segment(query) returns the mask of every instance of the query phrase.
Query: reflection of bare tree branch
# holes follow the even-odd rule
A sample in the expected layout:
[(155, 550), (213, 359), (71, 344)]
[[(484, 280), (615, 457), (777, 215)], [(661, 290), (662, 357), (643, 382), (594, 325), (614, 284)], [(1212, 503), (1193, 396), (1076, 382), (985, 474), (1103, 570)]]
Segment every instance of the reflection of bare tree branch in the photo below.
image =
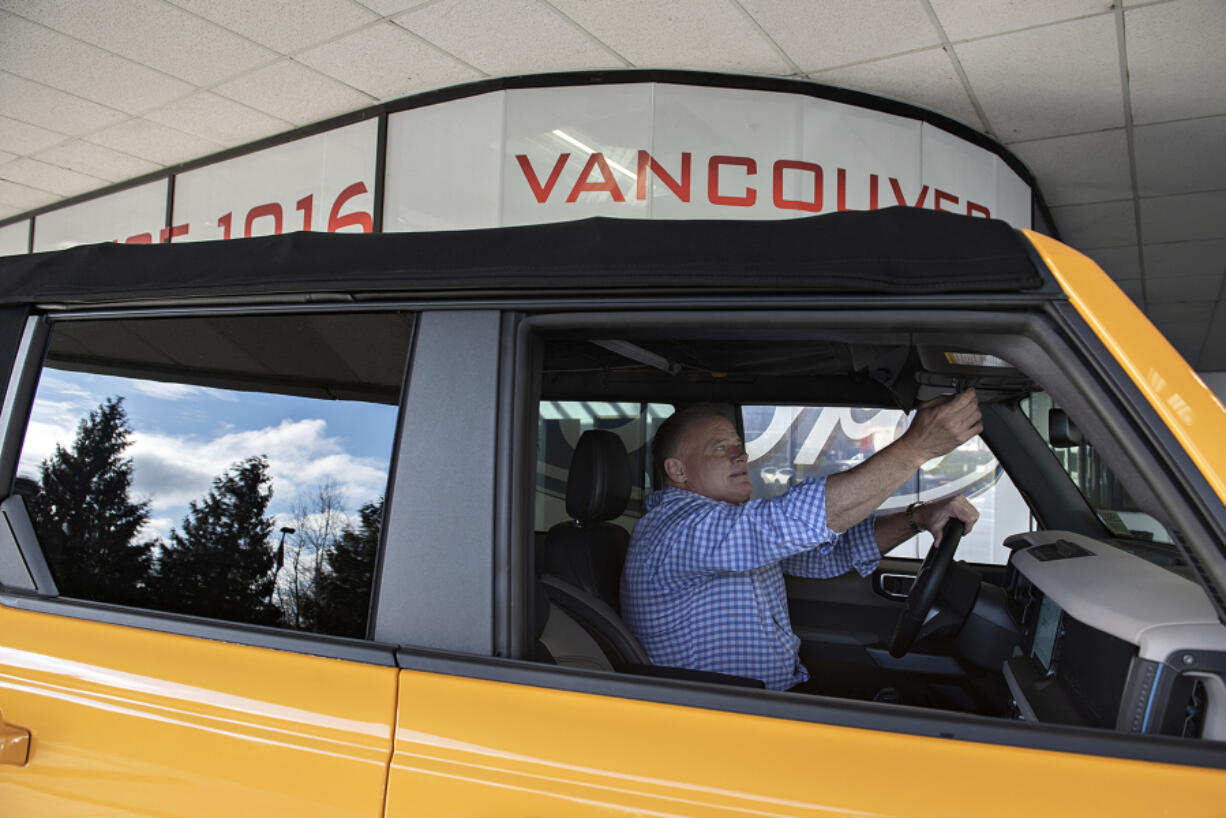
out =
[(343, 492), (339, 483), (333, 478), (327, 478), (309, 491), (299, 495), (292, 507), (293, 523), (296, 532), (286, 543), (285, 569), (278, 585), (277, 596), (286, 624), (298, 629), (316, 630), (319, 577), (324, 568), (324, 555), (333, 548), (346, 520)]

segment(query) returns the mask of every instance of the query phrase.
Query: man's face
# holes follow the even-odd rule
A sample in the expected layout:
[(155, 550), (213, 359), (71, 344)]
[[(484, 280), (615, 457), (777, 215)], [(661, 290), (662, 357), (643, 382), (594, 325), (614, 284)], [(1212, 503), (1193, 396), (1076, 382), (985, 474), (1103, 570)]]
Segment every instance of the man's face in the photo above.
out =
[(666, 461), (665, 466), (671, 484), (716, 500), (737, 504), (747, 501), (753, 491), (747, 469), (747, 455), (743, 444), (732, 423), (724, 418), (710, 417), (697, 420), (687, 429), (674, 455)]

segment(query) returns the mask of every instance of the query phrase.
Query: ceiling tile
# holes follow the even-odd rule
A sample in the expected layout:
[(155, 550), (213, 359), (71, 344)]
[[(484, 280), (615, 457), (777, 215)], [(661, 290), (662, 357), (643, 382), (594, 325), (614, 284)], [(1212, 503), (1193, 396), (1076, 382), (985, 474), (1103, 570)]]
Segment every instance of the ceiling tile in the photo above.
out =
[(369, 106), (375, 101), (373, 97), (341, 84), (303, 65), (291, 60), (282, 61), (215, 88), (216, 93), (276, 117), (300, 125), (316, 122), (349, 111)]
[(1026, 163), (1035, 176), (1039, 188), (1049, 205), (1077, 204), (1118, 200), (1131, 197), (1132, 189), (1128, 160), (1127, 138), (1123, 128), (1084, 134), (1009, 144), (1008, 148)]
[(919, 0), (825, 0), (819, 3), (812, 0), (740, 0), (741, 6), (746, 9), (803, 72), (808, 73), (940, 45), (940, 38)]
[(1146, 244), (1144, 248), (1147, 273), (1151, 276), (1200, 276), (1215, 275), (1221, 277), (1226, 273), (1226, 239), (1201, 241), (1184, 241), (1165, 243)]
[(29, 154), (64, 141), (67, 137), (62, 134), (0, 115), (0, 148), (20, 154)]
[(85, 138), (90, 142), (164, 165), (173, 165), (219, 151), (224, 146), (144, 119), (133, 119), (89, 135)]
[[(1218, 308), (1215, 312), (1215, 319), (1211, 324), (1207, 336), (1208, 346), (1221, 353), (1226, 353), (1226, 310), (1219, 304)], [(1226, 369), (1226, 366), (1222, 366), (1221, 369)]]
[[(1226, 337), (1216, 341), (1211, 337), (1206, 344), (1201, 356), (1195, 363), (1198, 372), (1213, 372), (1222, 373), (1226, 368)], [(1220, 401), (1226, 404), (1226, 388), (1220, 388), (1216, 393)]]
[(282, 54), (289, 54), (344, 34), (378, 19), (379, 15), (349, 0), (245, 0), (170, 0), (177, 5)]
[(233, 146), (292, 129), (291, 123), (268, 115), (231, 100), (206, 91), (200, 91), (147, 114), (145, 118), (195, 135), (224, 146)]
[(1134, 141), (1139, 195), (1143, 197), (1226, 189), (1226, 115), (1207, 118), (1151, 125), (1134, 128)]
[(1129, 201), (1076, 205), (1051, 208), (1052, 214), (1064, 242), (1080, 250), (1135, 245), (1137, 241), (1133, 203)]
[(1215, 305), (1210, 301), (1189, 301), (1183, 302), (1156, 304), (1150, 304), (1147, 314), (1154, 323), (1161, 326), (1183, 324), (1190, 328), (1199, 326), (1199, 330), (1202, 334), (1206, 330)]
[(27, 158), (22, 158), (0, 167), (0, 178), (30, 187), (48, 191), (63, 196), (72, 196), (105, 186), (106, 180), (87, 175), (39, 161)]
[(1147, 281), (1148, 304), (1152, 307), (1156, 305), (1184, 302), (1199, 302), (1211, 305), (1216, 301), (1221, 290), (1222, 275), (1209, 275), (1207, 276), (1168, 276), (1157, 279), (1150, 277)]
[[(17, 212), (24, 212), (50, 203), (60, 198), (57, 194), (8, 181), (0, 177), (0, 204), (18, 208)], [(4, 169), (0, 167), (0, 173)]]
[[(622, 63), (594, 40), (584, 34), (563, 16), (536, 0), (505, 0), (496, 4), (474, 0), (444, 0), (396, 18), (396, 22), (480, 70), (492, 75), (588, 68), (619, 67)], [(548, 43), (542, 48), (523, 47), (527, 43)]]
[(481, 74), (402, 28), (390, 22), (367, 28), (297, 55), (297, 60), (368, 94), (378, 99), (391, 99), (427, 89), (478, 79)]
[(78, 135), (125, 120), (127, 116), (121, 112), (13, 75), (0, 70), (0, 113), (7, 117), (43, 128), (70, 135)]
[(118, 182), (158, 170), (162, 165), (81, 140), (70, 140), (33, 156), (40, 161), (112, 182)]
[(1102, 13), (1110, 13), (1111, 4), (1102, 0), (1016, 0), (1012, 2), (994, 2), (989, 5), (982, 0), (929, 0), (948, 38), (957, 40), (981, 37)]
[(190, 85), (167, 75), (6, 12), (0, 12), (0, 69), (129, 113), (138, 113), (165, 103), (190, 91)]
[[(0, 203), (0, 220), (24, 212), (25, 208), (22, 208), (6, 204)], [(0, 252), (0, 256), (6, 253)]]
[(126, 0), (122, 3), (83, 3), (76, 0), (0, 0), (0, 7), (91, 44), (197, 85), (211, 85), (276, 58), (274, 53), (242, 37), (160, 0)]
[(1086, 251), (1085, 254), (1098, 264), (1110, 277), (1118, 283), (1127, 280), (1139, 279), (1141, 275), (1140, 262), (1138, 247), (1134, 246), (1106, 247)]
[(1226, 238), (1226, 191), (1140, 199), (1140, 210), (1142, 234), (1146, 243), (1151, 243)]
[(1131, 101), (1134, 123), (1138, 124), (1226, 113), (1226, 83), (1223, 79), (1226, 62), (1223, 57), (1226, 39), (1226, 7), (1221, 0), (1181, 0), (1177, 2), (1125, 10), (1125, 26)]
[(813, 80), (899, 99), (943, 114), (981, 131), (983, 126), (947, 53), (941, 47), (822, 72), (811, 75)]
[(1005, 142), (1010, 142), (1123, 127), (1123, 98), (1114, 20), (1108, 14), (955, 45), (955, 51), (993, 131)]
[(362, 5), (383, 16), (389, 16), (401, 13), (433, 1), (434, 0), (359, 0)]
[(0, 166), (5, 164), (18, 158), (17, 154), (10, 153), (0, 150)]
[(619, 3), (592, 3), (587, 0), (551, 0), (553, 5), (634, 65), (652, 67), (677, 67), (778, 74), (790, 74), (793, 70), (756, 25), (732, 4), (722, 0), (640, 0), (631, 6)]

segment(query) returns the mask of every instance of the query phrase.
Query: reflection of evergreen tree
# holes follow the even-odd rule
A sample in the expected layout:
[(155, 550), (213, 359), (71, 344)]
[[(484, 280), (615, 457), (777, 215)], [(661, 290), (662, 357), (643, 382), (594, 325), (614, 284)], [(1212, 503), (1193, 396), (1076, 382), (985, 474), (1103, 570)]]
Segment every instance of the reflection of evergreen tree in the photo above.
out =
[(356, 530), (351, 526), (346, 526), (332, 548), (325, 553), (326, 569), (318, 579), (318, 631), (357, 638), (365, 638), (375, 561), (382, 522), (384, 502), (382, 498), (378, 502), (368, 503), (359, 509), (360, 524)]
[(131, 442), (132, 433), (121, 397), (107, 399), (80, 422), (71, 451), (57, 445), (53, 455), (41, 463), (41, 491), (29, 501), (29, 511), (41, 545), (61, 594), (99, 601), (137, 605), (145, 603), (151, 563), (152, 542), (139, 543), (132, 541), (149, 516), (149, 503), (133, 503), (128, 496), (132, 481), (132, 460), (122, 455)]
[(274, 525), (265, 515), (272, 493), (268, 461), (261, 455), (233, 464), (224, 474), (214, 479), (211, 489), (201, 503), (191, 502), (180, 532), (173, 531), (159, 561), (159, 588), (165, 609), (209, 617), (260, 624), (277, 624), (280, 610), (272, 603), (274, 557), (269, 541)]

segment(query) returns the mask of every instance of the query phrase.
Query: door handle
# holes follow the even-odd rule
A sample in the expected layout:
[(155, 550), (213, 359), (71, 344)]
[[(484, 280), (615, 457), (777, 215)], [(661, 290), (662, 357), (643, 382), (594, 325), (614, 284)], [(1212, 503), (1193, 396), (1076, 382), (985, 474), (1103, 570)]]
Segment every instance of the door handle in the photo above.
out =
[(26, 729), (5, 723), (0, 722), (0, 764), (6, 764), (18, 766), (24, 766), (28, 763), (30, 742), (30, 732)]
[(916, 577), (912, 574), (890, 573), (884, 573), (879, 576), (878, 586), (884, 595), (893, 599), (907, 599)]

